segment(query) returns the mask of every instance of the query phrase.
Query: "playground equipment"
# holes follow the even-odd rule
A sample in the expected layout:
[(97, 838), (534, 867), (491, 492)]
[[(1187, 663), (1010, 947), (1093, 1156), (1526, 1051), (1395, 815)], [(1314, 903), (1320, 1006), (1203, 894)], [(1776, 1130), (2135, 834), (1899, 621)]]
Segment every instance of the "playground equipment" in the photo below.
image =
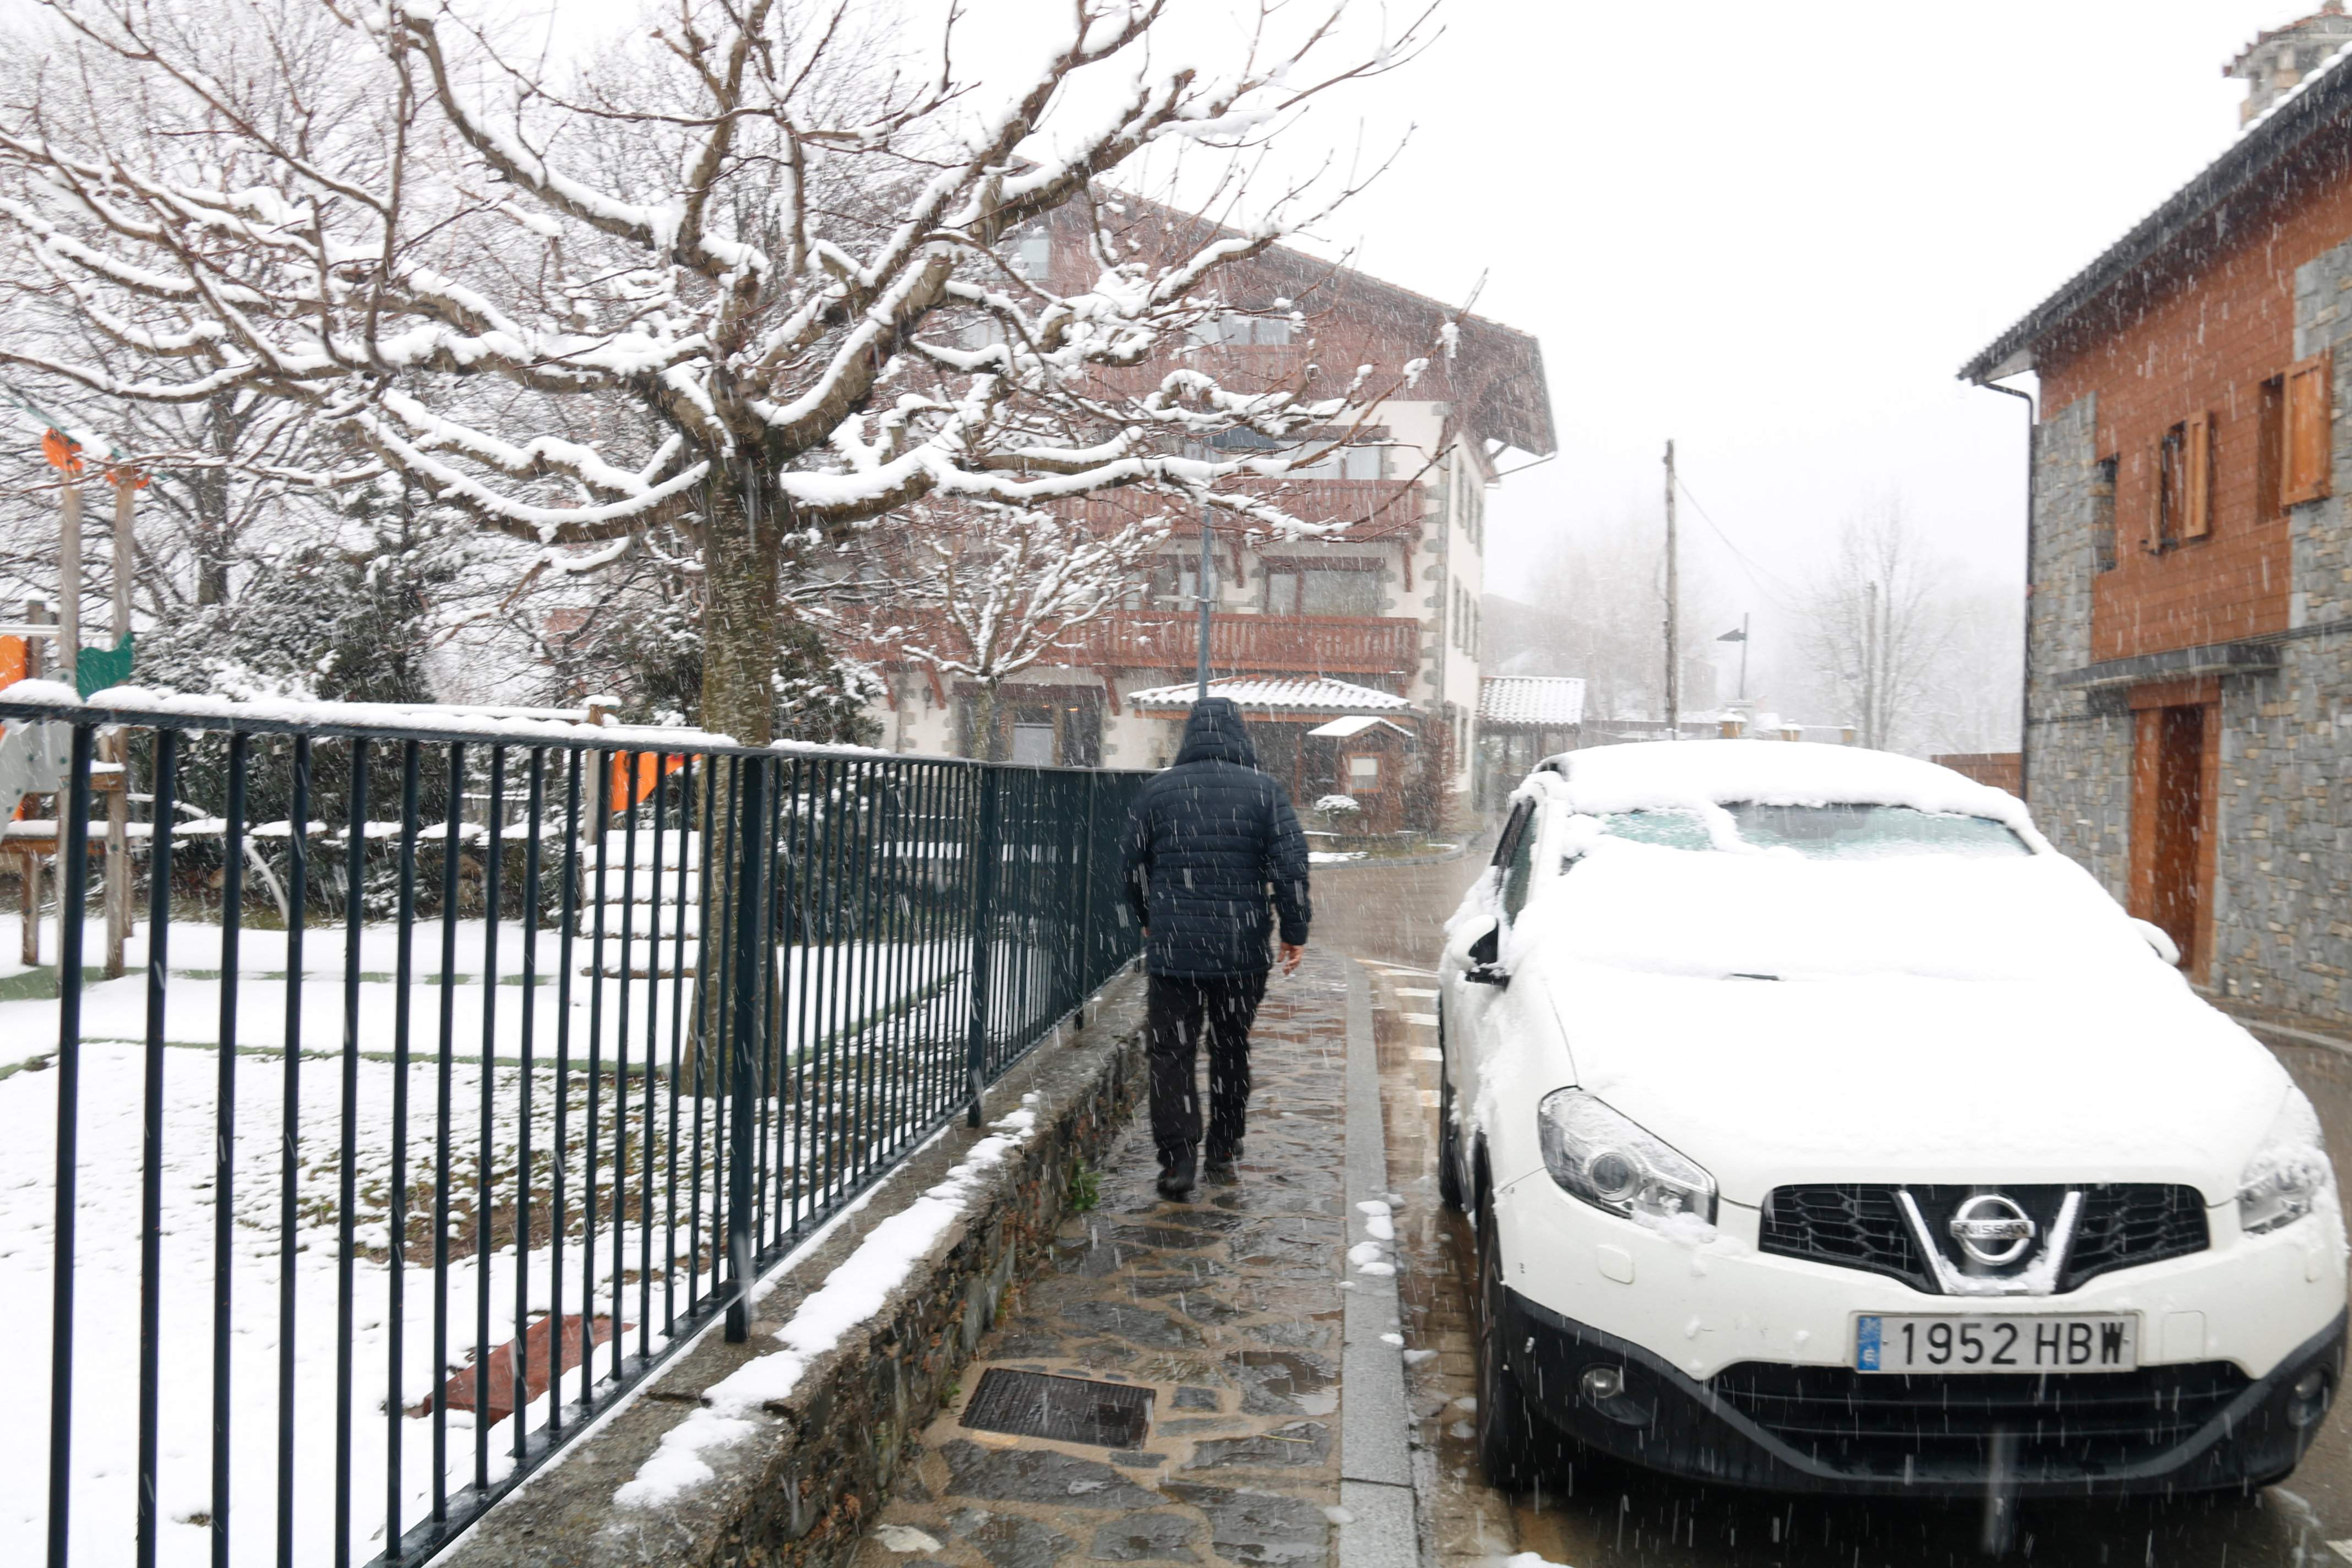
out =
[[(82, 444), (18, 393), (14, 400), (44, 423), (43, 455), (58, 475), (60, 501), (59, 588), (57, 620), (36, 618), (0, 626), (0, 689), (36, 673), (53, 673), (84, 696), (127, 680), (134, 658), (131, 591), (135, 562), (135, 497), (150, 479), (121, 453), (113, 451), (101, 477), (114, 493), (111, 574), (112, 647), (86, 648), (81, 643), (84, 459)], [(55, 828), (43, 837), (36, 824), (16, 821), (28, 795), (53, 794), (58, 786), (56, 770), (43, 765), (54, 745), (28, 732), (47, 726), (20, 727), (0, 738), (0, 843), (16, 859), (23, 892), (25, 962), (37, 963), (40, 861), (55, 858)], [(105, 847), (106, 975), (115, 978), (124, 972), (124, 949), (131, 931), (130, 821), (125, 754), (119, 736), (105, 736), (92, 785), (108, 795)]]

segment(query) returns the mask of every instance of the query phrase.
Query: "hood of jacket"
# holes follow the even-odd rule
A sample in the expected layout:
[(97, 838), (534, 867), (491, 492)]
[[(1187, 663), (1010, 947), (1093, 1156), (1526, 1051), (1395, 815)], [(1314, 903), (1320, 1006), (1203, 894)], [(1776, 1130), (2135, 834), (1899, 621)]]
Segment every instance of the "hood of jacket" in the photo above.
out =
[(1255, 768), (1258, 763), (1239, 708), (1232, 700), (1213, 697), (1197, 701), (1188, 718), (1181, 744), (1173, 765), (1204, 762), (1226, 762)]

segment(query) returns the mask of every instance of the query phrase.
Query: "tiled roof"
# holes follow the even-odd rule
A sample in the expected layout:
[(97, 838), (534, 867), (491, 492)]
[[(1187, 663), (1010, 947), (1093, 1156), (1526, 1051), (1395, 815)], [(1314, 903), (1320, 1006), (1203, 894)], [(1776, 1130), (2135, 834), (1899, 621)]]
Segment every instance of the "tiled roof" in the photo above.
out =
[[(1404, 698), (1328, 678), (1290, 679), (1240, 678), (1211, 681), (1208, 695), (1229, 699), (1244, 709), (1340, 713), (1366, 712), (1374, 714), (1409, 711), (1411, 705)], [(1138, 690), (1128, 694), (1127, 702), (1137, 709), (1190, 708), (1199, 692), (1196, 683), (1191, 683)]]
[(1583, 714), (1584, 680), (1572, 678), (1497, 677), (1482, 680), (1481, 716), (1482, 722), (1557, 727), (1581, 724)]

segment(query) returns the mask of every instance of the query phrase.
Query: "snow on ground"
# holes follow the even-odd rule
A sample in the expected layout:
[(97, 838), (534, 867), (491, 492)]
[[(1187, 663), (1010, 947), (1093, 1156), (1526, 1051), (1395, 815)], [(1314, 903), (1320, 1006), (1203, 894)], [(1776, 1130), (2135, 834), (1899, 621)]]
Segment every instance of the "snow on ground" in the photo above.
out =
[[(352, 1083), (355, 1182), (353, 1547), (363, 1560), (381, 1551), (391, 1428), (400, 1428), (403, 1527), (430, 1506), (432, 1419), (410, 1412), (476, 1349), (475, 1181), (486, 1159), (492, 1188), (491, 1344), (516, 1333), (513, 1203), (526, 1083), (533, 1110), (528, 1313), (556, 1308), (549, 1240), (556, 1094), (562, 1079), (568, 1156), (561, 1310), (577, 1313), (584, 1288), (613, 1310), (613, 1143), (625, 1133), (620, 1315), (659, 1350), (671, 1291), (684, 1310), (691, 1267), (708, 1286), (709, 1260), (691, 1238), (715, 1223), (716, 1133), (704, 1134), (698, 1200), (696, 1121), (715, 1130), (719, 1107), (693, 1098), (689, 1067), (674, 1124), (660, 1080), (650, 1130), (645, 1113), (648, 1021), (657, 1068), (667, 1071), (673, 1018), (692, 1019), (693, 982), (631, 980), (625, 1036), (617, 942), (609, 942), (600, 1008), (593, 1002), (586, 941), (574, 943), (568, 1075), (553, 1071), (561, 946), (542, 931), (530, 1072), (520, 1069), (522, 988), (511, 976), (524, 933), (515, 921), (498, 927), (500, 985), (482, 984), (488, 927), (457, 921), (448, 1074), (452, 1150), (446, 1360), (434, 1363), (433, 1169), (439, 1081), (440, 926), (415, 928), (405, 1170), (394, 1173), (396, 931), (372, 924), (360, 931), (360, 1038)], [(275, 1560), (281, 1109), (290, 1069), (297, 1080), (293, 1353), (295, 1561), (327, 1561), (333, 1530), (344, 929), (314, 926), (304, 949), (299, 1057), (285, 1057), (286, 933), (244, 932), (235, 1073), (232, 1435), (236, 1563)], [(917, 1135), (964, 1069), (965, 953), (954, 943), (845, 943), (786, 951), (786, 1094), (760, 1100), (761, 1138), (782, 1174), (766, 1191), (799, 1214), (839, 1197), (845, 1174)], [(134, 1498), (146, 927), (140, 927), (125, 978), (85, 986), (77, 1199), (75, 1513), (78, 1562), (129, 1561)], [(163, 1074), (161, 1553), (165, 1568), (207, 1561), (215, 1220), (213, 1145), (219, 1071), (220, 929), (176, 921), (171, 931)], [(54, 995), (0, 1000), (0, 1067), (25, 1064), (1, 1079), (0, 1287), (37, 1394), (0, 1433), (0, 1465), (19, 1477), (45, 1475), (54, 1241), (57, 1005)], [(0, 1562), (33, 1561), (41, 1552), (45, 1489), (25, 1484), (0, 1500)], [(591, 1014), (603, 1039), (596, 1121), (600, 1220), (593, 1253), (583, 1249)], [(1006, 944), (994, 994), (1010, 1005), (1049, 973), (1046, 953)], [(393, 1352), (392, 1204), (404, 1185), (408, 1207), (399, 1355)], [(453, 1491), (474, 1479), (474, 1432), (464, 1412), (450, 1413), (447, 1477)], [(489, 1475), (505, 1473), (512, 1423), (489, 1432)], [(653, 1173), (650, 1232), (639, 1228), (649, 1134)], [(628, 1096), (616, 1107), (612, 1063), (626, 1048)], [(89, 958), (103, 954), (103, 922), (85, 926)], [(523, 1413), (534, 1429), (548, 1416), (544, 1397)], [(487, 1125), (481, 1056), (492, 1045)]]

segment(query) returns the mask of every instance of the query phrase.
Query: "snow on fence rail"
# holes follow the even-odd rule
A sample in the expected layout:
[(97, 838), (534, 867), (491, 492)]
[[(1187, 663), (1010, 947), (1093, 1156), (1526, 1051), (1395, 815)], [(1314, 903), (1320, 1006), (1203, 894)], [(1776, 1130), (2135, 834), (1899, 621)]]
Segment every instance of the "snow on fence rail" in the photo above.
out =
[[(16, 1339), (50, 1347), (41, 1415), (0, 1426), (0, 1465), (26, 1483), (0, 1514), (0, 1562), (412, 1563), (428, 1556), (705, 1325), (743, 1332), (748, 1283), (958, 1112), (1136, 952), (1117, 880), (1117, 839), (1138, 775), (734, 745), (529, 721), (434, 725), (421, 710), (373, 730), (342, 712), (315, 730), (278, 709), (20, 702), (0, 696), (0, 725), (54, 721), (72, 727), (70, 779), (58, 795), (60, 903), (53, 969), (0, 979), (0, 1287)], [(92, 736), (121, 726), (152, 820), (135, 859), (142, 921), (121, 981), (87, 971)]]

